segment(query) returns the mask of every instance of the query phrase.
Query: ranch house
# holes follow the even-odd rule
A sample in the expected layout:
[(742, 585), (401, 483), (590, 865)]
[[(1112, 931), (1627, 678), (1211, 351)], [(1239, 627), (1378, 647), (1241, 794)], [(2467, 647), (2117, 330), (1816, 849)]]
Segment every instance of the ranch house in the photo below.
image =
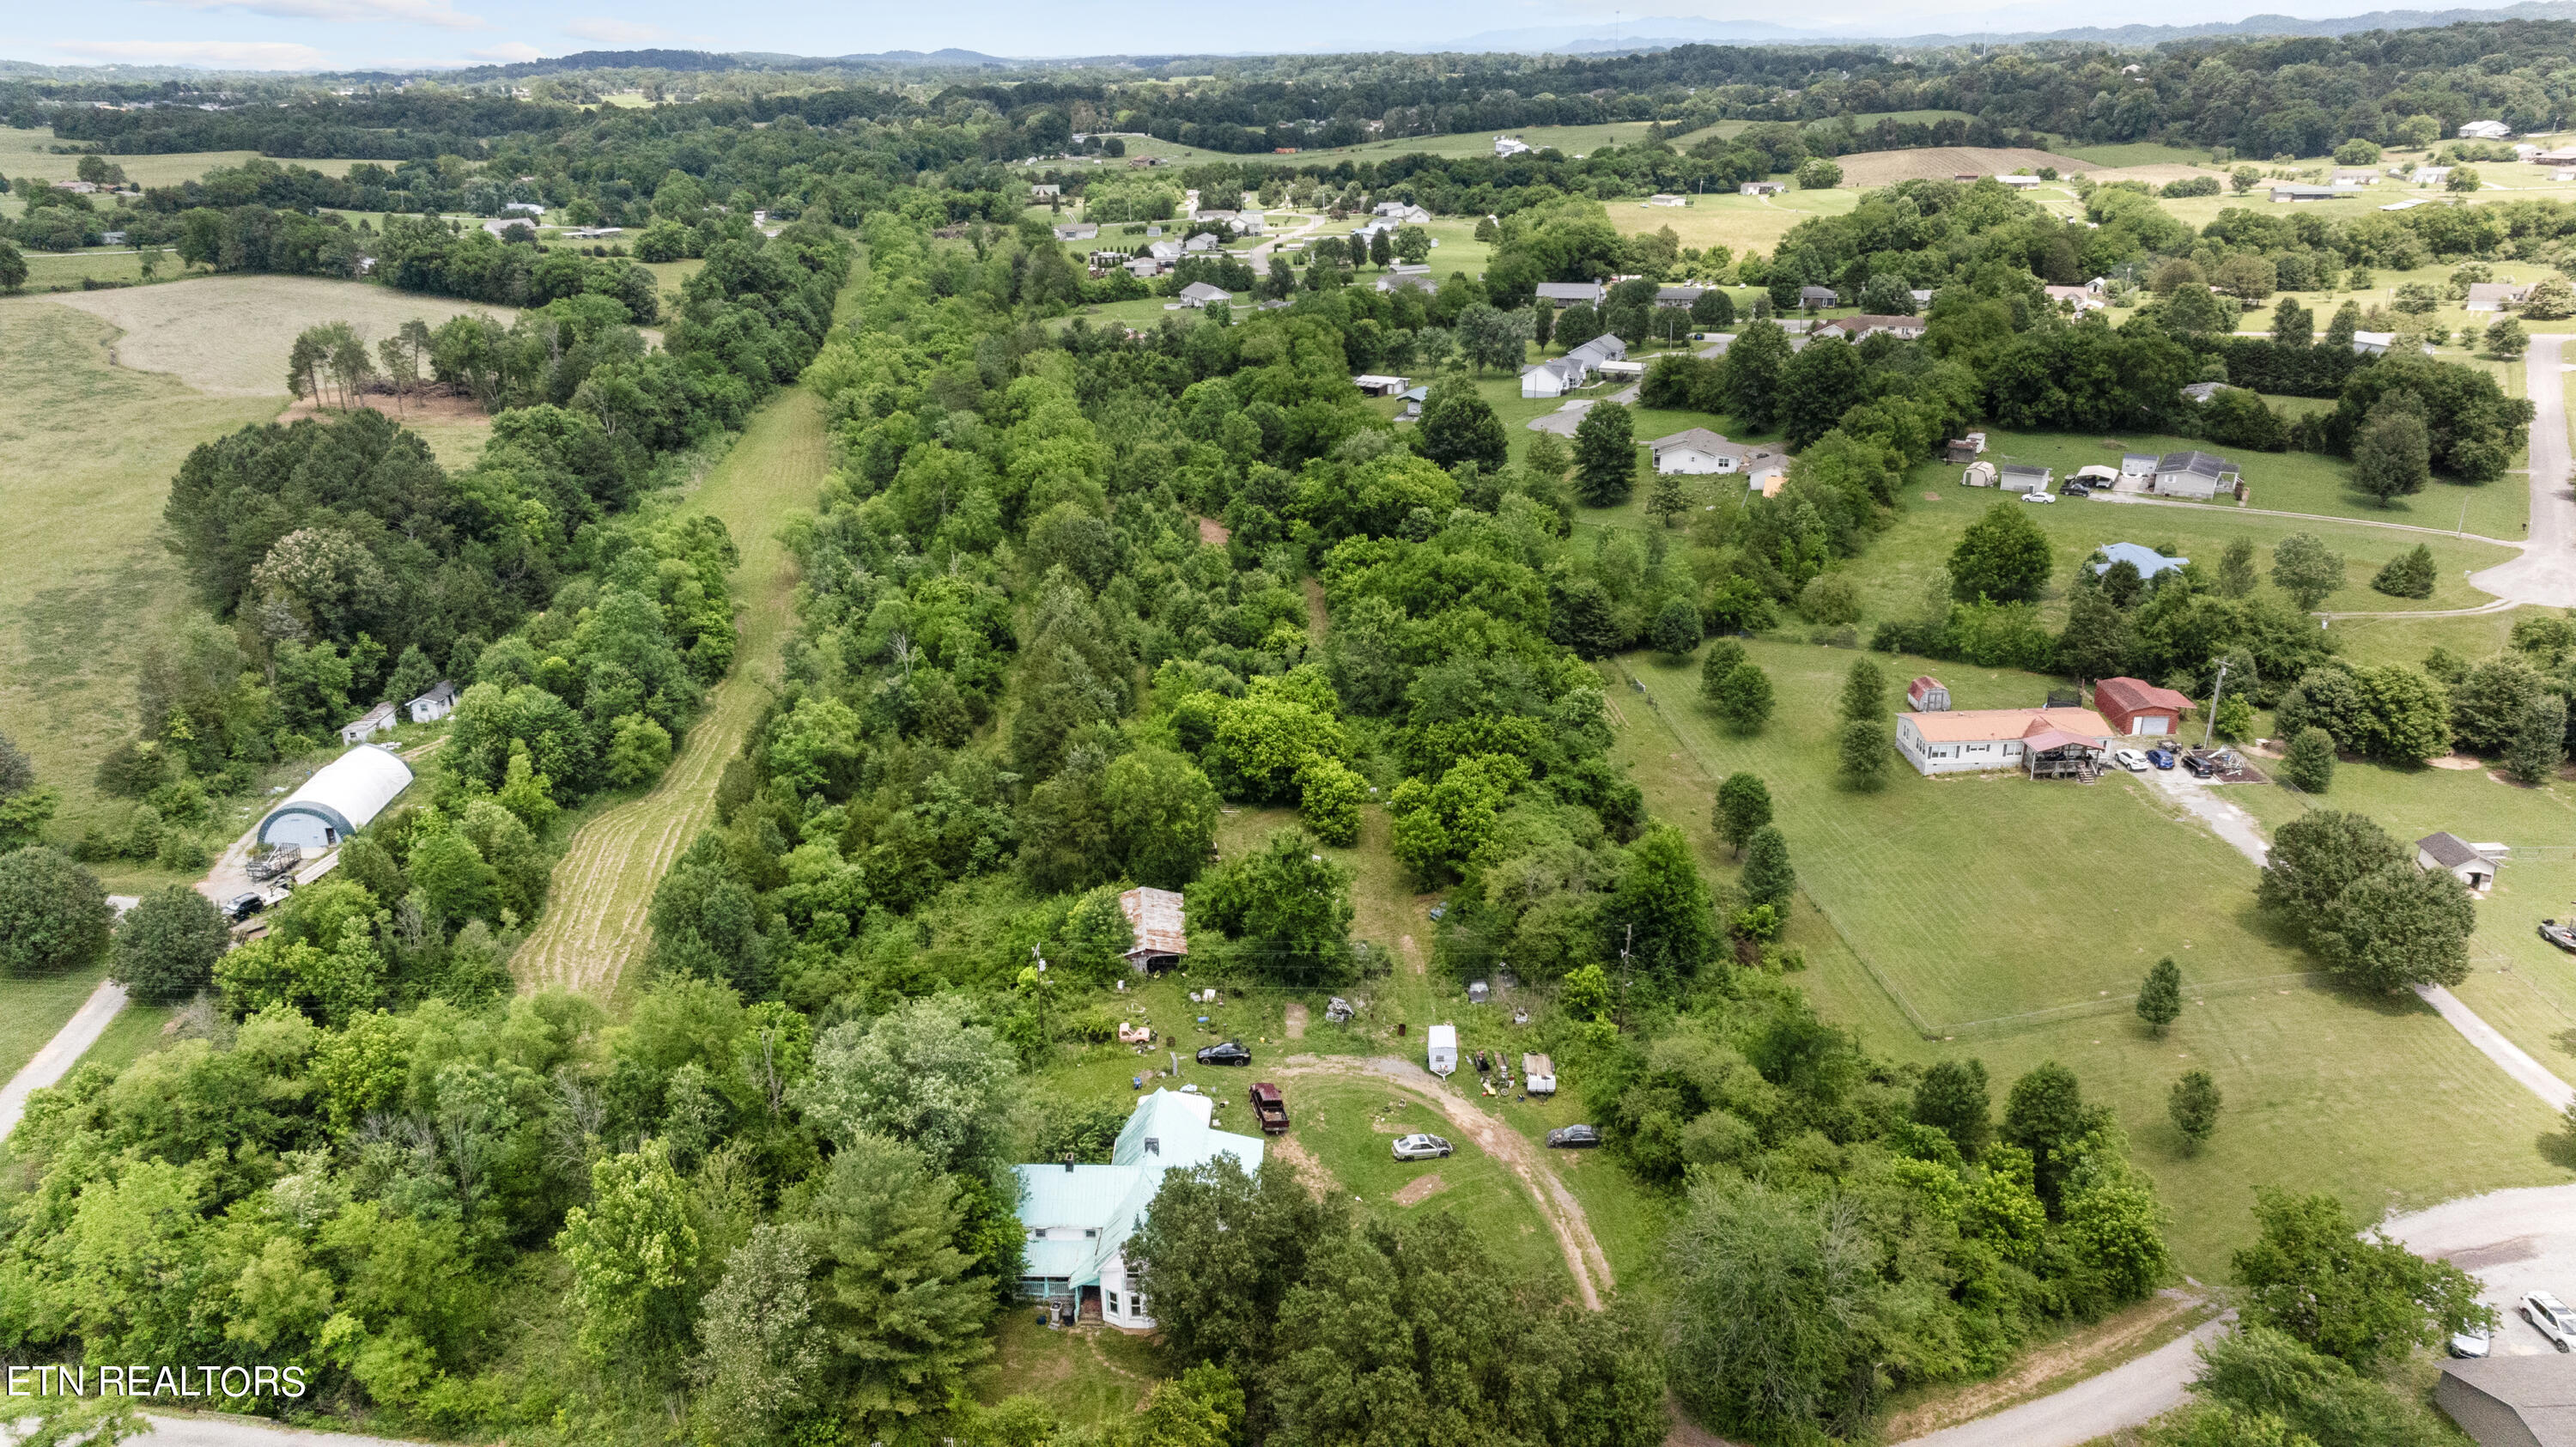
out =
[(1896, 748), (1923, 776), (2027, 767), (2027, 755), (2034, 742), (2041, 744), (2043, 753), (2079, 745), (2097, 755), (2108, 750), (2115, 734), (2108, 722), (2091, 709), (2064, 707), (1941, 711), (1898, 714), (1896, 721)]

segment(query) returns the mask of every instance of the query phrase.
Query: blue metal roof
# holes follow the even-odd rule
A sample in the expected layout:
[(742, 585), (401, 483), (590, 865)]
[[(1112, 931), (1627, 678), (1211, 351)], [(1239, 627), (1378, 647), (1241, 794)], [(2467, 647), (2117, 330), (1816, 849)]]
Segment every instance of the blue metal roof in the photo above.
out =
[(1265, 1141), (1212, 1128), (1213, 1103), (1207, 1096), (1159, 1090), (1141, 1100), (1117, 1139), (1110, 1165), (1031, 1164), (1014, 1167), (1021, 1189), (1018, 1217), (1033, 1238), (1024, 1244), (1026, 1276), (1063, 1279), (1073, 1286), (1097, 1283), (1104, 1265), (1115, 1259), (1144, 1218), (1167, 1170), (1195, 1168), (1223, 1155), (1233, 1155), (1248, 1173), (1259, 1168)]
[(2188, 563), (2189, 559), (2165, 556), (2148, 547), (2125, 542), (2116, 542), (2102, 546), (2099, 550), (2107, 561), (2093, 565), (2093, 571), (2099, 574), (2120, 561), (2130, 562), (2143, 578), (2151, 579), (2163, 571), (2179, 569)]

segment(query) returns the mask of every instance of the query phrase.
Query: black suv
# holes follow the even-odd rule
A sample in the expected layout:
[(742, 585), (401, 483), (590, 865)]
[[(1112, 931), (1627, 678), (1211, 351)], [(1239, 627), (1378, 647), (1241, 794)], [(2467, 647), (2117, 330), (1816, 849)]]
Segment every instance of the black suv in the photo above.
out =
[(1597, 1128), (1587, 1124), (1578, 1124), (1552, 1130), (1547, 1134), (1546, 1143), (1550, 1148), (1582, 1149), (1598, 1147), (1602, 1142)]
[(1221, 1066), (1248, 1066), (1252, 1060), (1251, 1052), (1238, 1041), (1227, 1041), (1198, 1050), (1195, 1057), (1199, 1064)]

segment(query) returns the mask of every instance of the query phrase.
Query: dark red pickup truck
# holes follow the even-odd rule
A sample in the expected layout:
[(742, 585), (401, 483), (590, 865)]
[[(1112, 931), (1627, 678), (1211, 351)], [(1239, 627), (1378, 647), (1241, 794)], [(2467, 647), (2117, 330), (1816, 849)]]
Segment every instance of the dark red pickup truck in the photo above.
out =
[(1282, 1133), (1289, 1129), (1290, 1121), (1279, 1086), (1265, 1082), (1252, 1085), (1248, 1093), (1249, 1100), (1259, 1119), (1262, 1131), (1266, 1134)]

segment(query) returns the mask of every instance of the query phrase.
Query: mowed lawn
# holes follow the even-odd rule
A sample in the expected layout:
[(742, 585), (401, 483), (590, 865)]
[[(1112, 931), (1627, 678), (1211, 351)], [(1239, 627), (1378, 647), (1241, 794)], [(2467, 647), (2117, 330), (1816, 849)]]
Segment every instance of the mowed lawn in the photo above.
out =
[[(2203, 1282), (2227, 1280), (2227, 1254), (2251, 1238), (2254, 1187), (2332, 1191), (2365, 1217), (2495, 1188), (2566, 1179), (2541, 1151), (2556, 1119), (2416, 1000), (2362, 1000), (2314, 978), (2262, 979), (2313, 965), (2251, 912), (2254, 866), (2189, 820), (2166, 816), (2132, 780), (2082, 787), (1994, 779), (1927, 782), (1905, 769), (1876, 797), (1836, 789), (1822, 732), (1852, 651), (1758, 642), (1750, 650), (1772, 673), (1782, 698), (1771, 733), (1750, 742), (1723, 737), (1695, 707), (1696, 666), (1670, 670), (1646, 655), (1623, 660), (1661, 709), (1622, 683), (1612, 696), (1621, 719), (1620, 748), (1657, 813), (1689, 831), (1711, 876), (1729, 879), (1736, 866), (1709, 829), (1714, 780), (1740, 767), (1762, 774), (1777, 800), (1803, 888), (1788, 931), (1808, 965), (1796, 978), (1829, 1020), (1855, 1030), (1871, 1050), (1905, 1062), (1974, 1055), (1989, 1067), (1998, 1110), (2012, 1078), (2052, 1058), (2076, 1070), (2089, 1100), (2112, 1105), (2130, 1136), (2133, 1158), (2157, 1179), (2180, 1267)], [(1929, 1038), (1894, 1002), (1898, 992), (1913, 1000), (2058, 1001), (2073, 1009)], [(2192, 1067), (2210, 1070), (2227, 1100), (2217, 1135), (2204, 1150), (2189, 1151), (2165, 1115), (2172, 1080)], [(2185, 1014), (2162, 1039), (2135, 1020), (2129, 999), (2148, 963), (2170, 952), (2185, 972)], [(2029, 701), (2046, 679), (1936, 665), (1965, 706)], [(1914, 665), (1879, 656), (1894, 679)]]
[(64, 791), (54, 833), (72, 838), (103, 813), (91, 776), (106, 751), (135, 728), (134, 676), (145, 645), (170, 631), (189, 599), (179, 569), (157, 538), (169, 480), (193, 445), (274, 416), (283, 400), (206, 396), (175, 378), (115, 366), (110, 351), (121, 340), (113, 324), (48, 299), (0, 300), (0, 444), (12, 459), (0, 514), (0, 554), (18, 562), (0, 569), (0, 729), (32, 755), (41, 781)]
[[(50, 148), (63, 144), (49, 128), (0, 127), (0, 172), (15, 182), (22, 177), (50, 181), (76, 180), (79, 154), (56, 154)], [(105, 156), (106, 161), (122, 168), (131, 182), (144, 186), (166, 186), (201, 178), (211, 170), (239, 166), (257, 157), (257, 151), (227, 151)], [(280, 166), (294, 166), (342, 177), (358, 161), (349, 159), (304, 160), (279, 161)], [(395, 160), (375, 162), (390, 169), (402, 163)]]
[(0, 981), (0, 1082), (16, 1074), (70, 1019), (106, 976), (104, 963), (88, 968), (40, 978), (13, 978)]

